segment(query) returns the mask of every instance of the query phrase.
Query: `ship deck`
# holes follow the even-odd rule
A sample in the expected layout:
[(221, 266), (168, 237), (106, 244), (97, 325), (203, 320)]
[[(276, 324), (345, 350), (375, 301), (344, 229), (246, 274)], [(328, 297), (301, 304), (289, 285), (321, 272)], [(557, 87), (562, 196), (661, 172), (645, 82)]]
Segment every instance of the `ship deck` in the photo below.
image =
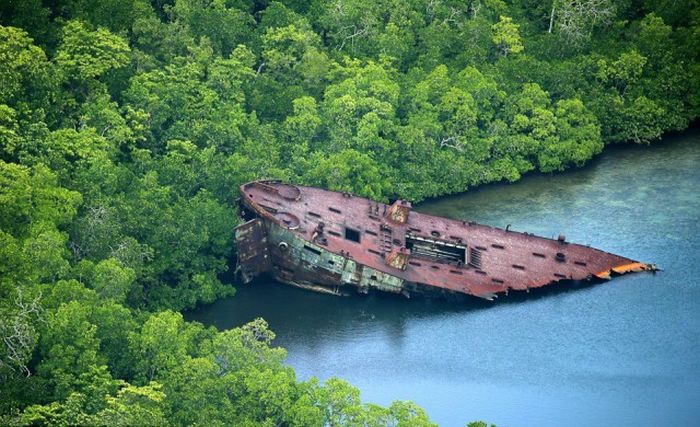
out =
[[(421, 285), (488, 298), (509, 290), (528, 290), (564, 280), (586, 280), (595, 277), (607, 279), (611, 273), (622, 273), (651, 269), (649, 265), (587, 246), (566, 242), (563, 238), (551, 239), (474, 223), (424, 214), (410, 210), (410, 203), (396, 202), (409, 211), (407, 219), (404, 223), (393, 221), (388, 214), (393, 206), (344, 193), (271, 181), (259, 181), (243, 185), (240, 189), (243, 200), (259, 214), (292, 231), (308, 242), (322, 246), (325, 250), (348, 257), (358, 263)], [(411, 252), (402, 269), (393, 267), (386, 259), (398, 251)], [(458, 260), (454, 254), (464, 250), (464, 257)], [(434, 254), (445, 253), (444, 257)]]

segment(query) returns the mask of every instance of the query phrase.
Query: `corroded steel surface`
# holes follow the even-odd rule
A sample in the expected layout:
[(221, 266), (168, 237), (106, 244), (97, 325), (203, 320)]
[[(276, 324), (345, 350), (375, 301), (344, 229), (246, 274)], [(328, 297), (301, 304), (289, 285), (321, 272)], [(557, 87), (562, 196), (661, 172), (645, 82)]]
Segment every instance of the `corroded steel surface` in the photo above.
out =
[(245, 283), (249, 282), (255, 276), (270, 269), (271, 265), (268, 253), (267, 239), (262, 220), (256, 218), (245, 223), (236, 228), (235, 238), (237, 246), (239, 265)]
[(498, 293), (506, 293), (510, 290), (526, 290), (565, 280), (608, 279), (612, 273), (619, 274), (635, 271), (654, 270), (654, 266), (586, 246), (570, 243), (562, 236), (555, 240), (533, 235), (419, 213), (411, 210), (409, 203), (401, 201), (388, 205), (348, 194), (270, 181), (259, 181), (246, 184), (240, 187), (242, 213), (247, 219), (260, 218), (267, 245), (254, 243), (249, 240), (259, 231), (254, 230), (239, 240), (239, 264), (249, 277), (268, 269), (281, 281), (313, 289), (341, 293), (349, 287), (364, 293), (371, 288), (408, 295), (414, 292), (434, 292), (471, 295), (491, 299)]

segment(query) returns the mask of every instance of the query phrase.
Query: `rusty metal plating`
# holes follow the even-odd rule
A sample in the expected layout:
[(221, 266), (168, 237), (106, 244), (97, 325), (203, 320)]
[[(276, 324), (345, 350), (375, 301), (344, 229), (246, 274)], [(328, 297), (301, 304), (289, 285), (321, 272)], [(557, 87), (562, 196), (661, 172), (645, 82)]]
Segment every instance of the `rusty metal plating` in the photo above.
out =
[(257, 181), (240, 186), (240, 212), (247, 222), (236, 228), (239, 271), (246, 282), (262, 272), (270, 272), (277, 280), (300, 287), (334, 294), (365, 293), (372, 289), (409, 295), (416, 293), (463, 294), (489, 299), (512, 290), (527, 290), (562, 281), (575, 281), (610, 278), (612, 274), (657, 270), (654, 266), (586, 246), (571, 243), (561, 234), (556, 240), (510, 230), (412, 212), (410, 202), (400, 201), (387, 205), (348, 194), (272, 181)]

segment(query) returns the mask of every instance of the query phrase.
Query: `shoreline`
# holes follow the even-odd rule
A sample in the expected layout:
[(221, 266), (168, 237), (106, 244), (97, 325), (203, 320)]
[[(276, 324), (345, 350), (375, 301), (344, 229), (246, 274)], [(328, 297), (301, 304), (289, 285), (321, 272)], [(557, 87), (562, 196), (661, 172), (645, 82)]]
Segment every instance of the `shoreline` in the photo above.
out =
[(629, 141), (622, 143), (616, 143), (606, 144), (601, 152), (590, 159), (583, 165), (579, 167), (573, 166), (561, 171), (547, 173), (536, 170), (531, 171), (524, 174), (516, 181), (510, 181), (504, 180), (487, 182), (468, 188), (463, 191), (423, 199), (417, 202), (412, 202), (416, 208), (420, 209), (421, 205), (434, 203), (439, 200), (449, 199), (455, 197), (461, 197), (468, 193), (472, 193), (493, 186), (510, 186), (518, 183), (527, 178), (556, 176), (576, 171), (582, 171), (596, 166), (604, 157), (612, 152), (618, 151), (649, 150), (660, 149), (672, 143), (679, 138), (683, 138), (689, 134), (700, 134), (700, 117), (692, 122), (685, 130), (669, 132), (656, 141), (649, 144), (640, 144)]

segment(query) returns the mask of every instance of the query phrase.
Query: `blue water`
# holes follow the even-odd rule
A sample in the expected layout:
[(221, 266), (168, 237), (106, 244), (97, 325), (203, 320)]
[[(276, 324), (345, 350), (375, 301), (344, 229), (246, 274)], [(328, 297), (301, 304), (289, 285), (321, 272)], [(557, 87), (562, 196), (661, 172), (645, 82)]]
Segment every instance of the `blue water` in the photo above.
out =
[(188, 314), (188, 318), (223, 328), (233, 327), (262, 315), (277, 334), (276, 344), (288, 348), (288, 361), (301, 379), (342, 377), (361, 389), (363, 400), (387, 405), (394, 399), (412, 400), (424, 407), (433, 420), (443, 426), (464, 426), (467, 421), (482, 419), (501, 426), (700, 425), (700, 186), (700, 132), (692, 131), (648, 147), (612, 147), (586, 167), (561, 174), (529, 176), (517, 183), (491, 185), (457, 196), (417, 205), (419, 211), (481, 222), (551, 237), (564, 232), (568, 239), (646, 262), (656, 263), (664, 271), (629, 275), (590, 287), (560, 288), (525, 295), (511, 295), (494, 304), (477, 301), (464, 304), (383, 296), (340, 298), (306, 292), (265, 280), (239, 288), (238, 295)]

